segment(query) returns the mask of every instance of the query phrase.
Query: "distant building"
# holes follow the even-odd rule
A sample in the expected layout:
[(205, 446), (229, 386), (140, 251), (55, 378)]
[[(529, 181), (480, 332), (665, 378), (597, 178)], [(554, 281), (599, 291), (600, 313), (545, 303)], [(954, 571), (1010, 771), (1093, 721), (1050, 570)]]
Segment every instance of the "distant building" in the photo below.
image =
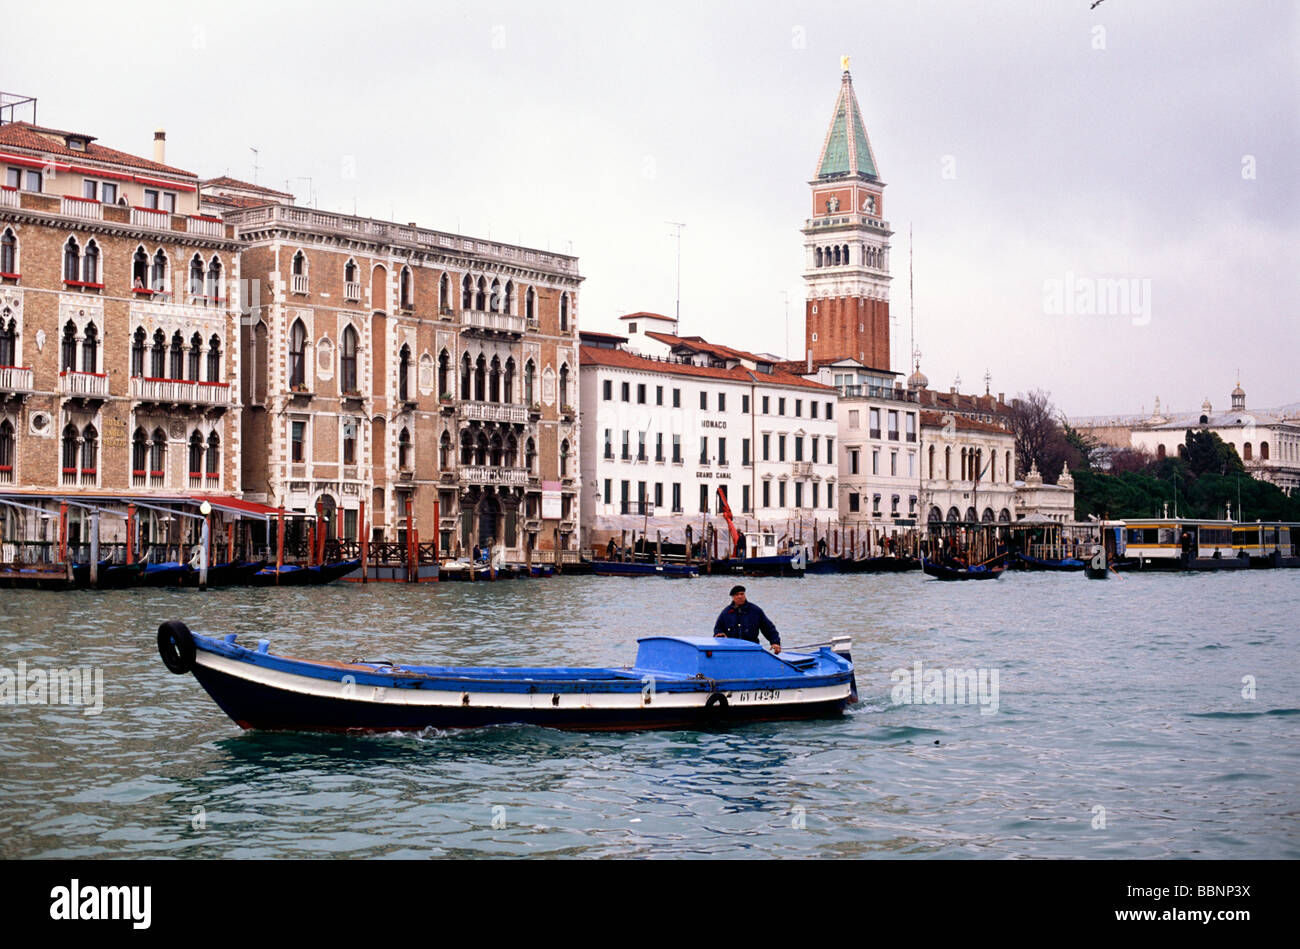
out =
[(1134, 448), (1146, 451), (1156, 458), (1176, 457), (1189, 429), (1211, 431), (1233, 446), (1252, 477), (1276, 484), (1290, 496), (1300, 485), (1300, 403), (1272, 409), (1247, 410), (1245, 392), (1239, 383), (1229, 395), (1230, 409), (1216, 413), (1208, 397), (1198, 412), (1176, 414), (1164, 412), (1157, 396), (1152, 413), (1129, 416), (1075, 417), (1070, 424), (1108, 449)]
[(680, 544), (689, 525), (696, 540), (706, 522), (727, 536), (717, 517), (722, 508), (717, 489), (721, 486), (739, 526), (761, 524), (796, 533), (800, 522), (809, 541), (814, 521), (822, 532), (837, 519), (836, 390), (779, 369), (768, 357), (669, 332), (676, 326), (669, 317), (640, 312), (623, 317), (626, 335), (582, 332), (581, 365), (583, 516), (584, 546), (603, 547), (610, 539), (645, 530), (653, 541), (657, 531)]
[(1075, 518), (1074, 505), (1074, 482), (1066, 464), (1063, 468), (1056, 484), (1045, 484), (1035, 462), (1023, 480), (1015, 483), (1015, 511), (1016, 519), (1034, 516), (1062, 523), (1073, 522)]

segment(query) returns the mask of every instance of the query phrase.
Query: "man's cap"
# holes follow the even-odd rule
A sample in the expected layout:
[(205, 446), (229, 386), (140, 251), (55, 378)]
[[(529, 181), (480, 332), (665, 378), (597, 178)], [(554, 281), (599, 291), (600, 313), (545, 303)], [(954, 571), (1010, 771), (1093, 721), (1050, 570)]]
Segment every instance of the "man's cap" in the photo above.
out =
[(729, 595), (734, 596), (737, 594), (746, 592), (746, 588), (742, 585), (735, 585), (731, 590)]

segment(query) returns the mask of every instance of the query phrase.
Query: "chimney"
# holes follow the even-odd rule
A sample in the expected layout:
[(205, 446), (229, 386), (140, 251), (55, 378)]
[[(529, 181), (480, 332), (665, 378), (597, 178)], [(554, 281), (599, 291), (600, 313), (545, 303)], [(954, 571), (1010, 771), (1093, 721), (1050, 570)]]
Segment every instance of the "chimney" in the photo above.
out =
[(1005, 405), (1005, 395), (1003, 392), (999, 392), (997, 399), (999, 405)]
[(807, 352), (806, 373), (811, 374), (813, 370), (813, 359), (812, 348), (808, 348)]
[(160, 164), (165, 164), (165, 141), (166, 135), (164, 129), (160, 128), (155, 130), (154, 135), (154, 161)]

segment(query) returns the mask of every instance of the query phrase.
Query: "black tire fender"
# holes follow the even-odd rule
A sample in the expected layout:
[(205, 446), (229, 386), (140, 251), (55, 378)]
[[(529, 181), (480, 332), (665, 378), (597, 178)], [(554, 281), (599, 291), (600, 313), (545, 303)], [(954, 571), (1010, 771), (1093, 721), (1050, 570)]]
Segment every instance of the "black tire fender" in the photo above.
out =
[(713, 692), (706, 701), (705, 712), (717, 716), (725, 714), (730, 706), (727, 698), (722, 692)]
[(158, 651), (165, 665), (172, 673), (183, 674), (191, 672), (195, 666), (196, 648), (191, 632), (185, 624), (179, 621), (168, 621), (160, 624), (158, 631)]

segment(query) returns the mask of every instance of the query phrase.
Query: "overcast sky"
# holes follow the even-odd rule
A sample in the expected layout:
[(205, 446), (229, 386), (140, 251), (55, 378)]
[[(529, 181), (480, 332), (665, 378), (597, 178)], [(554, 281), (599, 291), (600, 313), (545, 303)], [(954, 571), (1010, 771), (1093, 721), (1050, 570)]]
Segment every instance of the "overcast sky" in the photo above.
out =
[[(716, 3), (592, 4), (481, 3), (105, 4), (67, 0), (55, 35), (40, 16), (6, 19), (0, 90), (38, 96), (40, 124), (86, 131), (110, 146), (149, 156), (153, 128), (167, 128), (169, 162), (202, 175), (253, 178), (253, 147), (258, 148), (258, 182), (294, 192), (306, 204), (578, 254), (584, 281), (579, 310), (583, 328), (613, 330), (622, 312), (674, 310), (676, 246), (669, 221), (682, 221), (681, 331), (743, 348), (794, 354), (803, 350), (802, 224), (810, 209), (809, 186), (840, 83), (840, 55), (851, 55), (854, 83), (884, 182), (886, 215), (893, 227), (893, 369), (909, 372), (908, 227), (915, 231), (915, 333), (932, 386), (983, 392), (986, 370), (994, 393), (1046, 389), (1069, 414), (1136, 412), (1159, 395), (1165, 407), (1190, 412), (1206, 397), (1223, 409), (1239, 372), (1253, 408), (1296, 402), (1300, 348), (1300, 6), (1293, 0), (1230, 3), (1187, 0), (1024, 0), (1017, 2)], [(1080, 313), (1096, 280), (1136, 281), (1129, 314)], [(1052, 313), (1056, 286), (1071, 299)]]

